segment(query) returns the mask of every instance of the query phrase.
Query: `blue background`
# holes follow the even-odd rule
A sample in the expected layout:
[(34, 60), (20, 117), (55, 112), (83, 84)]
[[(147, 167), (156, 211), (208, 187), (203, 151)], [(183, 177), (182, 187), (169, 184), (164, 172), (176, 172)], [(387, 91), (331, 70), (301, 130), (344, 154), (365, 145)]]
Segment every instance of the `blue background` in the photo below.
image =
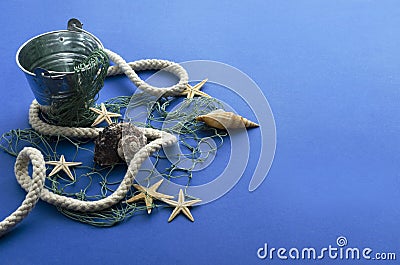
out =
[[(73, 221), (60, 214), (53, 206), (40, 202), (26, 220), (8, 235), (0, 239), (0, 264), (239, 264), (305, 264), (305, 261), (258, 260), (256, 250), (267, 242), (271, 247), (320, 247), (335, 246), (337, 236), (346, 236), (350, 247), (370, 247), (376, 252), (395, 252), (400, 259), (400, 177), (400, 113), (399, 109), (400, 91), (400, 5), (398, 1), (374, 0), (340, 0), (332, 1), (294, 0), (289, 1), (202, 1), (197, 3), (182, 1), (5, 1), (1, 2), (0, 33), (0, 117), (1, 131), (28, 127), (27, 112), (33, 96), (22, 73), (15, 64), (15, 53), (19, 46), (28, 39), (40, 33), (64, 28), (69, 17), (77, 17), (84, 23), (84, 27), (100, 38), (105, 46), (119, 53), (128, 61), (145, 58), (162, 58), (179, 62), (198, 59), (221, 61), (238, 68), (249, 75), (262, 89), (272, 108), (277, 126), (277, 150), (273, 165), (264, 183), (252, 194), (247, 187), (256, 162), (251, 163), (239, 183), (227, 195), (212, 203), (193, 209), (194, 223), (181, 216), (168, 225), (169, 208), (156, 211), (150, 216), (137, 216), (120, 225), (105, 229), (96, 228)], [(12, 212), (26, 195), (16, 182), (13, 172), (14, 158), (0, 152), (0, 220)], [(117, 79), (107, 82), (101, 94), (101, 100), (114, 96), (132, 94), (133, 88), (128, 82)], [(360, 264), (359, 261), (326, 260), (310, 264)], [(368, 264), (396, 264), (394, 261), (369, 261)], [(224, 98), (221, 93), (204, 90), (214, 96)], [(251, 138), (253, 145), (257, 145), (258, 138)], [(255, 149), (254, 160), (259, 150)]]

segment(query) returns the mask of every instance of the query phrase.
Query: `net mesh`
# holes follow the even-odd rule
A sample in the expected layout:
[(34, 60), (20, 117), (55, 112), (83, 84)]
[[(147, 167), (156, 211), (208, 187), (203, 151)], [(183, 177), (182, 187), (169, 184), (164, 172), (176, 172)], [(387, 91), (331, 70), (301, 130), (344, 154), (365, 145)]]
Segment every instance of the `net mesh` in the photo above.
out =
[(84, 61), (75, 63), (74, 70), (75, 74), (69, 76), (70, 80), (68, 80), (69, 88), (71, 90), (68, 94), (68, 97), (52, 98), (52, 103), (50, 107), (46, 109), (46, 113), (45, 117), (48, 122), (61, 126), (80, 127), (87, 127), (93, 122), (95, 115), (89, 108), (95, 104), (99, 92), (103, 86), (109, 64), (109, 60), (107, 55), (102, 49), (95, 49)]
[[(178, 180), (188, 186), (194, 176), (192, 169), (216, 151), (223, 143), (223, 137), (226, 136), (226, 132), (211, 128), (195, 120), (195, 117), (223, 107), (222, 103), (216, 99), (200, 97), (193, 99), (171, 98), (155, 98), (143, 93), (138, 93), (131, 96), (122, 96), (110, 99), (104, 102), (107, 109), (112, 112), (125, 113), (125, 121), (139, 126), (160, 129), (178, 136), (181, 152), (176, 155), (177, 159), (170, 161), (163, 150), (156, 151), (151, 158), (152, 166), (140, 169), (139, 173), (145, 176), (140, 184), (146, 183), (150, 185), (152, 178), (161, 176), (172, 181)], [(74, 182), (61, 172), (46, 179), (45, 186), (54, 193), (86, 201), (97, 200), (109, 195), (118, 187), (124, 176), (128, 166), (124, 163), (102, 167), (93, 162), (94, 145), (92, 140), (75, 139), (63, 136), (51, 137), (37, 133), (32, 128), (12, 130), (3, 134), (0, 141), (0, 148), (12, 156), (16, 156), (25, 146), (35, 147), (41, 151), (46, 161), (59, 160), (60, 156), (64, 154), (68, 161), (81, 161), (83, 165), (71, 168), (75, 178)], [(124, 200), (110, 208), (99, 212), (91, 213), (84, 213), (58, 208), (61, 213), (74, 220), (96, 226), (111, 226), (123, 221), (136, 214), (146, 213), (147, 208), (142, 200), (135, 203), (128, 203)], [(132, 187), (125, 198), (127, 199), (139, 193)], [(216, 143), (205, 149), (200, 145), (209, 143), (210, 138)], [(152, 207), (165, 207), (162, 203), (155, 201)], [(137, 117), (146, 117), (142, 121)], [(190, 160), (189, 166), (184, 162)], [(52, 169), (49, 165), (48, 172)]]

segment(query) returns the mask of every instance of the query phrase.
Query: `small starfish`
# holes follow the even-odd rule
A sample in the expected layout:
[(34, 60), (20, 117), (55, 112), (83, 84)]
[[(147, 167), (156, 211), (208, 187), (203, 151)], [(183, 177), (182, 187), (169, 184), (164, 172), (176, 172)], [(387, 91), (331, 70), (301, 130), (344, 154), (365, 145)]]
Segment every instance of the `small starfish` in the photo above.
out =
[(136, 201), (144, 199), (147, 209), (148, 214), (150, 214), (152, 209), (153, 199), (171, 199), (174, 197), (172, 196), (163, 194), (156, 191), (159, 187), (163, 181), (163, 179), (161, 179), (161, 180), (151, 186), (152, 187), (147, 188), (136, 184), (132, 184), (137, 190), (141, 192), (141, 193), (133, 197), (126, 201), (126, 203), (136, 202)]
[(55, 166), (49, 175), (49, 177), (54, 175), (60, 171), (61, 170), (63, 170), (73, 181), (75, 180), (69, 168), (71, 166), (75, 166), (83, 164), (80, 162), (66, 162), (63, 154), (61, 156), (59, 161), (49, 161), (45, 163), (48, 164), (53, 165)]
[(193, 223), (194, 219), (188, 207), (189, 206), (191, 206), (196, 203), (200, 202), (202, 201), (198, 199), (187, 201), (184, 200), (184, 194), (182, 189), (180, 189), (179, 194), (178, 201), (175, 201), (167, 199), (163, 199), (164, 202), (172, 206), (175, 206), (175, 208), (171, 214), (167, 222), (170, 222), (182, 211)]
[(207, 97), (210, 98), (211, 96), (201, 91), (200, 90), (203, 85), (208, 81), (208, 79), (204, 79), (204, 80), (194, 86), (192, 86), (188, 84), (186, 84), (186, 89), (180, 94), (183, 95), (187, 95), (188, 100), (189, 99), (194, 99), (192, 98), (196, 95)]
[(96, 118), (96, 119), (91, 126), (95, 126), (99, 124), (103, 121), (105, 120), (109, 125), (112, 123), (113, 123), (111, 119), (113, 117), (121, 117), (121, 114), (116, 113), (108, 112), (104, 104), (105, 103), (101, 103), (101, 110), (92, 107), (89, 109), (100, 115)]

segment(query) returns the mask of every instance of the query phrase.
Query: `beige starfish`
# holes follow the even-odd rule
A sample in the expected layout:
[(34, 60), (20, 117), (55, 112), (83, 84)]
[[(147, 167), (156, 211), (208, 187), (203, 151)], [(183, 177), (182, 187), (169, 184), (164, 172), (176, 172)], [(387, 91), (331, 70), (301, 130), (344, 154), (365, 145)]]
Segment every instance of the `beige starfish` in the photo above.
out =
[(147, 209), (148, 214), (150, 214), (152, 209), (153, 199), (159, 199), (157, 200), (164, 199), (171, 199), (174, 197), (172, 196), (163, 194), (156, 191), (159, 187), (163, 181), (163, 179), (161, 179), (161, 180), (151, 186), (152, 187), (147, 188), (136, 184), (132, 184), (137, 190), (141, 192), (141, 193), (133, 197), (126, 201), (126, 203), (136, 202), (136, 201), (144, 199)]
[(208, 79), (204, 79), (204, 80), (194, 86), (192, 86), (188, 84), (186, 84), (186, 89), (180, 94), (183, 95), (187, 95), (188, 100), (189, 99), (193, 99), (194, 96), (197, 95), (211, 98), (210, 97), (209, 95), (201, 91), (200, 90), (203, 85), (208, 81)]
[(182, 189), (180, 189), (179, 194), (178, 201), (175, 201), (167, 199), (163, 199), (164, 202), (172, 206), (175, 206), (175, 208), (171, 214), (167, 222), (170, 222), (182, 211), (193, 223), (194, 219), (188, 207), (189, 206), (191, 206), (196, 203), (200, 202), (202, 201), (198, 199), (187, 201), (184, 200), (184, 194)]
[(99, 124), (104, 120), (110, 125), (112, 122), (111, 118), (114, 117), (121, 117), (121, 114), (116, 113), (108, 112), (104, 104), (105, 103), (101, 103), (101, 110), (94, 108), (91, 107), (90, 110), (100, 115), (96, 118), (96, 119), (91, 126), (95, 126)]
[(69, 168), (71, 166), (75, 166), (83, 164), (80, 162), (66, 162), (63, 154), (61, 156), (59, 161), (50, 161), (46, 162), (46, 164), (53, 165), (55, 166), (49, 175), (49, 177), (54, 175), (60, 171), (61, 170), (63, 170), (73, 181), (75, 180)]

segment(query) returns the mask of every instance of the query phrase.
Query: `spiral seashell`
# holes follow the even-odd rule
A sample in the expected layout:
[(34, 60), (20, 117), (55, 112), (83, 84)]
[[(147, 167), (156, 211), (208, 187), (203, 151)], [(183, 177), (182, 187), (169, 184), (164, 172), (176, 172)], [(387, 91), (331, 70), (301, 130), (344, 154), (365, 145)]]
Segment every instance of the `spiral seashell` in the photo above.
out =
[(104, 129), (95, 140), (94, 161), (101, 166), (113, 165), (121, 162), (121, 159), (127, 162), (129, 162), (140, 149), (147, 144), (147, 139), (143, 132), (132, 124), (128, 123), (114, 123), (104, 128)]
[(133, 125), (131, 125), (124, 131), (122, 137), (119, 142), (117, 147), (117, 151), (120, 158), (127, 162), (130, 162), (138, 151), (147, 144), (147, 139), (144, 135), (142, 131), (141, 131)]
[(206, 123), (208, 126), (213, 127), (219, 129), (230, 129), (241, 128), (245, 127), (248, 128), (255, 127), (259, 127), (259, 125), (243, 117), (232, 112), (227, 112), (221, 109), (216, 110), (211, 112), (207, 114), (196, 117), (196, 120)]

